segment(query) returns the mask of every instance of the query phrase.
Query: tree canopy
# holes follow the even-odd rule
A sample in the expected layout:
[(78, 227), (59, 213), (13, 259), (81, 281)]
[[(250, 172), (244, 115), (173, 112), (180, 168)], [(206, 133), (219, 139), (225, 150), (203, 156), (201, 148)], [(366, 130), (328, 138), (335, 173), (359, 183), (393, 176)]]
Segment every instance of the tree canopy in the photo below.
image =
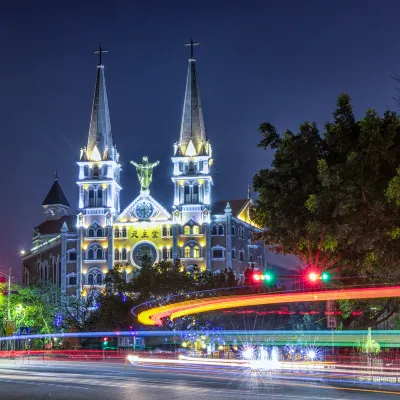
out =
[(283, 254), (294, 254), (305, 264), (322, 271), (329, 270), (341, 276), (347, 284), (358, 283), (363, 284), (372, 282), (392, 283), (400, 278), (399, 257), (400, 232), (400, 120), (396, 112), (386, 111), (382, 117), (375, 110), (368, 110), (360, 121), (355, 118), (349, 96), (343, 93), (338, 99), (332, 121), (326, 123), (321, 133), (317, 127), (317, 123), (304, 122), (296, 133), (287, 131), (280, 135), (274, 126), (268, 123), (262, 123), (259, 128), (262, 138), (259, 147), (274, 150), (274, 158), (271, 167), (258, 172), (253, 179), (254, 189), (259, 195), (253, 211), (253, 218), (258, 225), (266, 227), (260, 236), (273, 251)]

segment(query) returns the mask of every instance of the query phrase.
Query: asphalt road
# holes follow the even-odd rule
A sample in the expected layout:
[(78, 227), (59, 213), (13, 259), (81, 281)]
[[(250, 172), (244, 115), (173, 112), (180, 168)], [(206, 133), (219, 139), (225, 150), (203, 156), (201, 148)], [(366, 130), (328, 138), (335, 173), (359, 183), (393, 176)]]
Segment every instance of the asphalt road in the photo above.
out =
[(106, 400), (110, 399), (117, 400), (167, 400), (171, 399), (210, 400), (239, 399), (243, 400), (258, 399), (296, 400), (372, 399), (376, 400), (400, 398), (400, 392), (396, 393), (392, 387), (357, 387), (347, 382), (346, 388), (343, 383), (314, 380), (290, 380), (264, 373), (248, 371), (211, 370), (207, 367), (191, 368), (178, 368), (150, 366), (115, 365), (111, 364), (68, 362), (32, 362), (28, 365), (11, 361), (1, 361), (0, 366), (0, 400), (37, 400), (41, 399), (64, 400), (91, 399)]

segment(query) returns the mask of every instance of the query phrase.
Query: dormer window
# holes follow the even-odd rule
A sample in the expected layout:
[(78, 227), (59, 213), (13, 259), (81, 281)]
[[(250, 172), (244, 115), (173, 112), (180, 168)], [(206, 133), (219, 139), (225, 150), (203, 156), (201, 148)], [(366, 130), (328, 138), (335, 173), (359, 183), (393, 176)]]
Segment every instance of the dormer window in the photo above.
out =
[(186, 225), (184, 228), (184, 234), (186, 235), (190, 235), (191, 231), (191, 230), (190, 226)]
[(99, 169), (98, 165), (95, 165), (93, 168), (93, 177), (98, 177), (99, 175)]
[(193, 234), (196, 235), (200, 234), (200, 227), (198, 225), (194, 225), (193, 228)]

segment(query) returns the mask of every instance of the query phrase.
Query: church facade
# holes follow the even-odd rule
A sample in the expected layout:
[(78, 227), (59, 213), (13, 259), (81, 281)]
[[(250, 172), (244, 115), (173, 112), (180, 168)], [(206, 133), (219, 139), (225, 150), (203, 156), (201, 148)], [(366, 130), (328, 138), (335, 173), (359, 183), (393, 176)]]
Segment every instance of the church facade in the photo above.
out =
[(136, 169), (141, 189), (136, 198), (124, 208), (120, 208), (121, 174), (120, 157), (112, 134), (104, 70), (101, 60), (97, 68), (96, 82), (87, 145), (81, 150), (77, 164), (77, 213), (72, 215), (68, 212), (70, 205), (59, 184), (57, 176), (43, 203), (45, 220), (35, 228), (32, 246), (23, 256), (23, 283), (28, 284), (36, 279), (47, 280), (59, 286), (64, 293), (78, 295), (90, 286), (101, 286), (108, 271), (117, 265), (122, 266), (127, 279), (131, 279), (136, 270), (140, 268), (143, 255), (148, 255), (153, 262), (179, 259), (186, 268), (196, 265), (203, 269), (214, 271), (232, 268), (240, 284), (244, 278), (243, 272), (250, 264), (262, 270), (267, 267), (267, 250), (261, 241), (251, 241), (252, 234), (260, 231), (250, 219), (251, 197), (241, 199), (214, 201), (212, 172), (213, 160), (212, 146), (206, 134), (197, 80), (196, 61), (192, 54), (189, 61), (179, 141), (172, 146), (171, 163), (171, 205), (161, 205), (151, 194), (152, 173), (157, 174), (157, 162), (150, 162), (146, 156), (139, 162), (130, 161)]

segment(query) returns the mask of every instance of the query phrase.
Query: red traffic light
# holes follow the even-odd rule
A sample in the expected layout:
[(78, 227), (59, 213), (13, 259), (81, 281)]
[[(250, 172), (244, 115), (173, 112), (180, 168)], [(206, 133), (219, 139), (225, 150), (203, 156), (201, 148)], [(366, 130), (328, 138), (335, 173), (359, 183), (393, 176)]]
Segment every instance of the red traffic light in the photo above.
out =
[(261, 276), (258, 274), (254, 274), (253, 277), (254, 281), (260, 281), (261, 280)]
[(104, 337), (103, 340), (105, 342), (109, 341), (108, 340), (108, 337)]
[(315, 282), (317, 281), (319, 276), (318, 275), (316, 272), (310, 272), (308, 275), (308, 277), (311, 282)]

